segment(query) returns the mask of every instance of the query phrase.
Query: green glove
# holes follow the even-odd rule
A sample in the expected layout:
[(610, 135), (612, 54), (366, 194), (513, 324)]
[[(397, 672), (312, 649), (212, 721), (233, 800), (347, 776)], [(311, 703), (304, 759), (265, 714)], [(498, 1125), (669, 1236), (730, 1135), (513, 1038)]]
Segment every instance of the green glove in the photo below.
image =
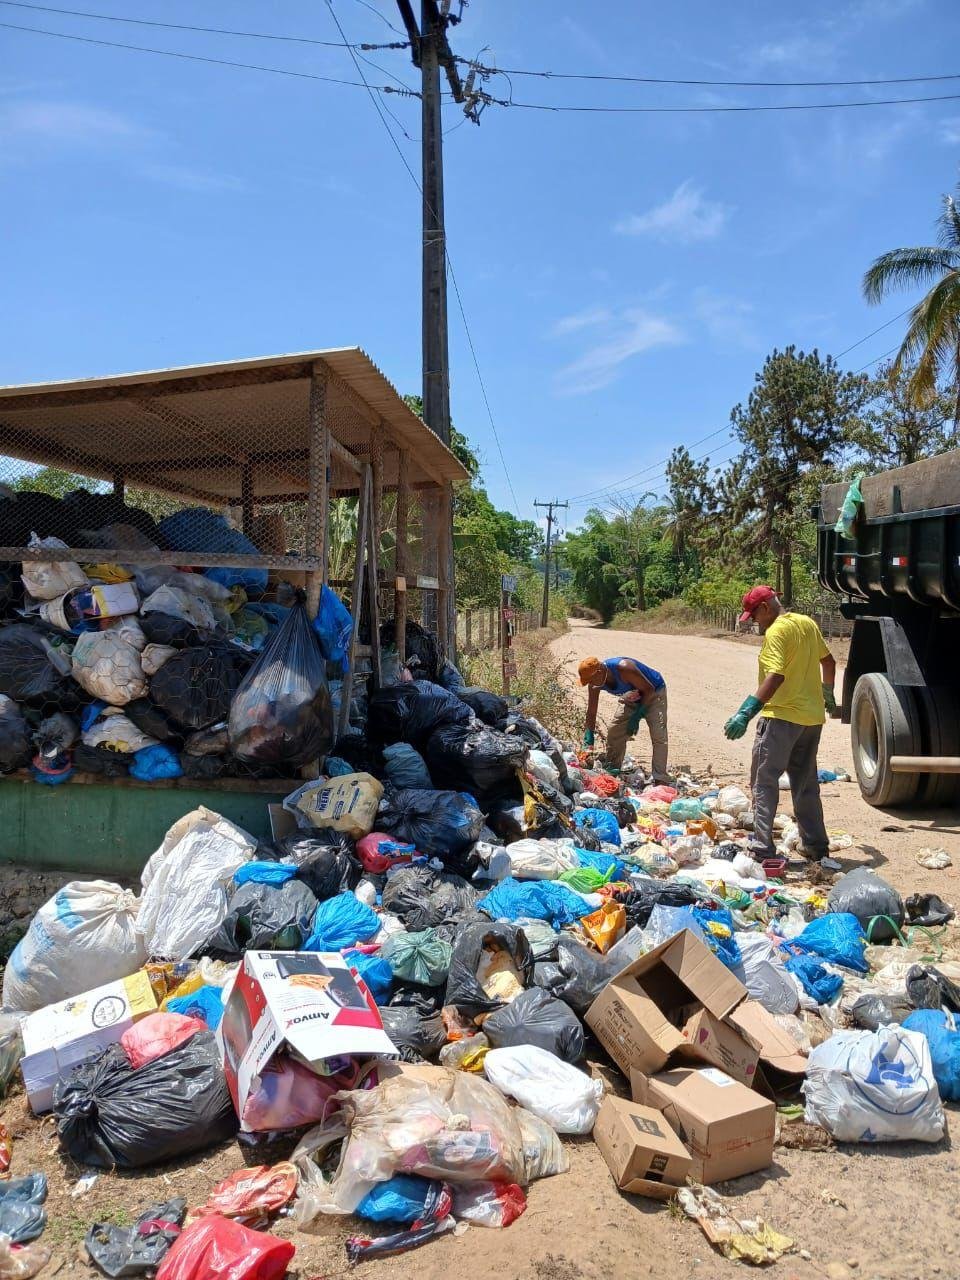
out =
[(833, 687), (824, 682), (822, 689), (826, 712), (828, 717), (832, 717), (836, 716), (838, 709)]
[(726, 723), (724, 728), (725, 737), (732, 740), (741, 738), (745, 733), (749, 723), (760, 711), (764, 704), (753, 695), (749, 695), (744, 701), (739, 709)]
[(646, 716), (647, 710), (645, 706), (641, 704), (637, 704), (634, 708), (628, 721), (628, 733), (632, 735), (638, 731), (641, 722)]
[(593, 747), (595, 742), (595, 735), (594, 730), (588, 729), (584, 731), (583, 741), (585, 747)]

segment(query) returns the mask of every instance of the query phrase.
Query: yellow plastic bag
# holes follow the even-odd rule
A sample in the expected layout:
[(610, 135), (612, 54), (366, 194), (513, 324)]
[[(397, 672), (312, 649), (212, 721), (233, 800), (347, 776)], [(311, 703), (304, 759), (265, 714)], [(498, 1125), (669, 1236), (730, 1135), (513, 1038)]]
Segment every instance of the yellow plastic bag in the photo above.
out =
[(122, 565), (106, 562), (83, 566), (84, 570), (89, 578), (105, 584), (116, 584), (132, 580), (134, 575)]
[(626, 928), (626, 913), (623, 905), (608, 900), (596, 911), (580, 919), (580, 926), (587, 937), (602, 954), (606, 953), (622, 935)]

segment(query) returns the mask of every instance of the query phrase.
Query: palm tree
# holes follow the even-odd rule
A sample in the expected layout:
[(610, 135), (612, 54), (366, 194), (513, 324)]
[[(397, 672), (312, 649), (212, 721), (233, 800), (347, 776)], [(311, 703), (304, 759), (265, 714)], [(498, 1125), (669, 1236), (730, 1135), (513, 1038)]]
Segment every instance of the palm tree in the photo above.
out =
[(939, 245), (894, 249), (878, 257), (864, 276), (863, 289), (868, 303), (878, 303), (895, 289), (932, 286), (912, 310), (906, 335), (891, 367), (890, 382), (895, 382), (903, 368), (915, 365), (907, 384), (909, 398), (918, 408), (928, 408), (936, 400), (938, 376), (948, 369), (954, 383), (954, 434), (960, 429), (960, 211), (953, 196), (944, 195), (942, 211), (937, 221)]

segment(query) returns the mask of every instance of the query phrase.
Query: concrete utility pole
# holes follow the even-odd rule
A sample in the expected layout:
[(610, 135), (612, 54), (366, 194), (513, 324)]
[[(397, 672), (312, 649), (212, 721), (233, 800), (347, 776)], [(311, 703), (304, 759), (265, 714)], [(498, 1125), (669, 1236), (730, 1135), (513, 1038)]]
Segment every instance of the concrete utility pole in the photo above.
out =
[(550, 559), (551, 537), (555, 509), (567, 509), (570, 504), (566, 501), (562, 503), (556, 500), (546, 502), (534, 501), (535, 508), (548, 508), (545, 548), (544, 579), (541, 615), (541, 627), (547, 627), (549, 616), (550, 576)]

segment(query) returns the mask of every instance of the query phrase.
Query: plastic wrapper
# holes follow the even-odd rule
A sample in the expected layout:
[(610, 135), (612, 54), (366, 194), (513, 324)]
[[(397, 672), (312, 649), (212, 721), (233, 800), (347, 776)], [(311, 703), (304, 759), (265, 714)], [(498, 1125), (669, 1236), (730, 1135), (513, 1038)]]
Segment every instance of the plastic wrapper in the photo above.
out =
[(417, 852), (413, 845), (400, 842), (385, 833), (372, 831), (357, 842), (356, 852), (365, 873), (379, 876), (395, 866), (408, 865)]
[[(220, 644), (207, 644), (184, 649), (168, 659), (150, 679), (149, 686), (151, 700), (164, 710), (174, 723), (184, 730), (201, 730), (226, 720), (250, 661), (239, 650)], [(153, 618), (165, 615), (148, 615)]]
[(461, 1013), (471, 1017), (493, 1012), (509, 1001), (501, 994), (511, 990), (507, 985), (487, 979), (486, 984), (481, 975), (495, 964), (501, 975), (505, 973), (514, 983), (514, 996), (532, 984), (534, 965), (532, 952), (523, 930), (505, 923), (491, 923), (486, 925), (474, 925), (464, 929), (457, 939), (451, 958), (444, 1003), (455, 1006)]
[(368, 706), (367, 732), (373, 740), (382, 744), (404, 742), (420, 747), (439, 726), (454, 724), (465, 724), (473, 718), (472, 710), (454, 694), (427, 680), (416, 680), (382, 688), (371, 695)]
[(518, 1045), (535, 1045), (547, 1050), (567, 1062), (577, 1062), (584, 1054), (584, 1032), (580, 1021), (568, 1005), (540, 988), (536, 987), (519, 994), (514, 1000), (485, 1019), (483, 1025), (484, 1033), (494, 1048)]
[(498, 727), (507, 719), (508, 705), (505, 700), (498, 695), (478, 687), (464, 687), (456, 690), (457, 696), (468, 705), (476, 717), (487, 725)]
[(186, 1199), (177, 1198), (169, 1201), (151, 1204), (140, 1214), (130, 1227), (121, 1227), (110, 1221), (95, 1222), (87, 1233), (84, 1243), (88, 1256), (101, 1273), (113, 1278), (151, 1275), (160, 1264), (179, 1235), (186, 1215)]
[(558, 940), (556, 960), (536, 964), (534, 980), (538, 985), (568, 1006), (578, 1015), (583, 1016), (610, 979), (619, 969), (610, 965), (609, 956), (601, 957), (596, 952), (563, 934)]
[(262, 1232), (252, 1230), (230, 1219), (215, 1215), (200, 1218), (185, 1229), (168, 1252), (156, 1276), (156, 1280), (281, 1280), (295, 1253), (295, 1246), (290, 1242)]
[(466, 853), (477, 841), (484, 823), (483, 814), (471, 799), (457, 792), (390, 788), (385, 792), (377, 814), (377, 826), (404, 843), (413, 844), (420, 852), (447, 860)]
[(119, 1041), (132, 1068), (137, 1069), (177, 1048), (198, 1032), (206, 1030), (206, 1025), (202, 1020), (168, 1011), (149, 1014), (139, 1020), (124, 1032)]
[(430, 735), (425, 745), (424, 756), (435, 786), (452, 790), (466, 791), (482, 799), (520, 797), (522, 793), (517, 772), (524, 764), (528, 749), (522, 740), (481, 723), (443, 725)]
[(231, 895), (225, 917), (203, 946), (204, 953), (226, 958), (241, 958), (246, 949), (267, 950), (298, 950), (311, 932), (318, 902), (311, 890), (300, 879), (289, 879), (286, 883), (275, 885), (253, 881), (242, 883)]
[[(27, 560), (23, 562), (22, 582), (27, 593), (36, 600), (48, 601), (57, 599), (73, 589), (88, 585), (88, 578), (79, 565), (73, 562), (53, 558), (49, 560)], [(52, 555), (59, 551), (67, 549), (68, 544), (55, 537), (40, 538), (34, 532), (27, 545), (33, 550), (49, 550)]]
[(141, 613), (146, 614), (157, 612), (181, 619), (202, 630), (213, 631), (216, 625), (214, 614), (209, 601), (179, 586), (163, 584), (159, 586), (144, 599), (141, 606)]
[(417, 1248), (440, 1235), (454, 1229), (455, 1221), (451, 1213), (452, 1205), (452, 1190), (449, 1184), (430, 1180), (421, 1215), (411, 1223), (408, 1229), (385, 1236), (374, 1238), (356, 1235), (348, 1237), (345, 1243), (348, 1260), (352, 1263), (389, 1257)]
[(937, 895), (931, 893), (909, 895), (905, 903), (906, 924), (928, 927), (937, 927), (952, 922), (956, 912)]
[(579, 864), (578, 855), (570, 844), (553, 840), (524, 838), (513, 842), (506, 848), (513, 877), (518, 880), (555, 880), (564, 872), (577, 868)]
[(494, 1228), (505, 1228), (523, 1214), (526, 1208), (526, 1197), (522, 1188), (514, 1183), (479, 1182), (455, 1187), (453, 1191), (453, 1212), (455, 1219), (467, 1221), (472, 1225)]
[(393, 973), (396, 978), (429, 986), (438, 986), (446, 982), (452, 954), (452, 946), (438, 937), (432, 929), (422, 931), (398, 933), (387, 939), (381, 949), (381, 955), (388, 962)]
[(334, 728), (329, 692), (326, 681), (325, 661), (303, 604), (299, 602), (272, 636), (238, 688), (230, 707), (229, 730), (231, 749), (238, 759), (292, 770), (326, 754), (333, 742)]
[(828, 907), (831, 912), (849, 913), (855, 916), (872, 942), (889, 941), (896, 936), (895, 932), (904, 922), (904, 906), (902, 898), (895, 888), (868, 868), (859, 867), (836, 880), (830, 890), (828, 897)]
[(297, 1168), (291, 1162), (282, 1162), (272, 1166), (259, 1166), (241, 1169), (225, 1178), (214, 1187), (205, 1204), (193, 1212), (196, 1217), (217, 1213), (229, 1219), (276, 1213), (287, 1205), (296, 1193), (299, 1177)]
[(525, 1108), (548, 1123), (558, 1134), (589, 1134), (594, 1127), (602, 1096), (602, 1083), (591, 1079), (582, 1072), (544, 1049), (529, 1044), (490, 1050), (484, 1060), (484, 1074), (503, 1093), (514, 1098)]
[(379, 780), (366, 773), (352, 773), (330, 779), (308, 782), (285, 799), (284, 807), (295, 815), (301, 827), (339, 831), (356, 841), (372, 830), (384, 788)]
[(82, 1064), (56, 1087), (54, 1106), (61, 1149), (76, 1162), (102, 1168), (133, 1168), (161, 1162), (212, 1146), (236, 1133), (237, 1123), (212, 1032), (199, 1032), (180, 1047), (134, 1071), (120, 1045), (111, 1045), (96, 1058)]

